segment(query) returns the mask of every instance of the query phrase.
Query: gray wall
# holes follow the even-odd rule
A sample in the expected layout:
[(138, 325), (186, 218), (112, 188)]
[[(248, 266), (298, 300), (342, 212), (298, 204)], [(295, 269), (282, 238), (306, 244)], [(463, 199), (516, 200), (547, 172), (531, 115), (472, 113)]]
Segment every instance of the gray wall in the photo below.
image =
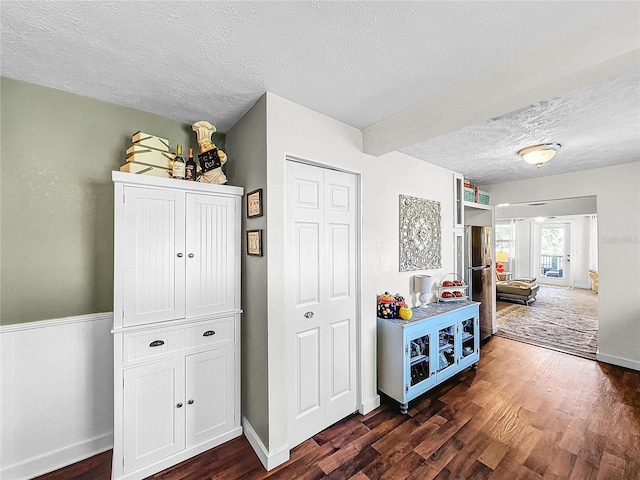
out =
[(180, 142), (188, 152), (189, 146), (198, 146), (190, 125), (140, 111), (1, 77), (1, 215), (0, 219), (1, 235), (0, 324), (12, 324), (92, 313), (112, 311), (113, 278), (113, 188), (110, 173), (124, 163), (126, 150), (131, 144), (131, 135), (139, 130), (170, 139), (173, 149)]
[[(265, 445), (269, 445), (268, 348), (267, 280), (266, 203), (267, 156), (266, 121), (266, 96), (263, 96), (251, 109), (227, 134), (226, 140), (229, 147), (229, 163), (228, 176), (229, 182), (245, 187), (245, 194), (259, 188), (263, 188), (263, 208), (264, 216), (250, 219), (246, 219), (246, 199), (243, 203), (242, 288), (242, 307), (244, 311), (242, 318), (242, 412)], [(246, 256), (246, 237), (244, 233), (248, 229), (263, 229), (263, 257)]]

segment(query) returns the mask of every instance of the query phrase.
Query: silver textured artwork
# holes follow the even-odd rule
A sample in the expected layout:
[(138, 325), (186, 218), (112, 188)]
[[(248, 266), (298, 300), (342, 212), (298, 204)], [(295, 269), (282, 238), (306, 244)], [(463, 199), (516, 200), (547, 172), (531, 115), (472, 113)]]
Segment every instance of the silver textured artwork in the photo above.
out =
[(441, 215), (439, 202), (408, 196), (400, 195), (400, 263), (399, 272), (441, 268)]

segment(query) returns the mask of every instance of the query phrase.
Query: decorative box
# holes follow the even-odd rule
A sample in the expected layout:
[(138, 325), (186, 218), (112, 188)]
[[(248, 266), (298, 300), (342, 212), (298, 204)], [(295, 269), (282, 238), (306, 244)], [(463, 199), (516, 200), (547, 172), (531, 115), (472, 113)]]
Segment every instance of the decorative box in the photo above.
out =
[(163, 152), (136, 144), (130, 147), (126, 151), (126, 161), (146, 164), (152, 166), (171, 169), (175, 154), (168, 152)]
[(155, 136), (140, 131), (135, 133), (132, 137), (132, 143), (165, 152), (169, 152), (169, 140), (167, 139)]
[(156, 176), (164, 178), (172, 178), (172, 174), (171, 169), (163, 168), (135, 162), (128, 162), (120, 167), (120, 171), (123, 172)]
[(465, 187), (464, 190), (464, 201), (470, 202), (474, 202), (474, 189)]
[(488, 205), (489, 203), (489, 193), (487, 192), (482, 191), (477, 187), (475, 187), (474, 192), (474, 202), (477, 203)]

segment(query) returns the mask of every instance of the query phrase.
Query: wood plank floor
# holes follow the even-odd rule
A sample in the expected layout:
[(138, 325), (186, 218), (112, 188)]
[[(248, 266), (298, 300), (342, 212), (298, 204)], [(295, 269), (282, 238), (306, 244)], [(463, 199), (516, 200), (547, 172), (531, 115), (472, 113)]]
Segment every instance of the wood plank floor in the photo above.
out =
[[(352, 415), (293, 449), (290, 461), (267, 473), (244, 437), (238, 438), (151, 477), (164, 480), (190, 480), (202, 479), (235, 480), (345, 479), (364, 480), (493, 479), (640, 480), (640, 373), (494, 336), (482, 349), (479, 370), (469, 370), (411, 403), (408, 415), (401, 415), (396, 403), (384, 397), (380, 408), (365, 416)], [(41, 477), (47, 480), (109, 480), (111, 452), (105, 453)]]

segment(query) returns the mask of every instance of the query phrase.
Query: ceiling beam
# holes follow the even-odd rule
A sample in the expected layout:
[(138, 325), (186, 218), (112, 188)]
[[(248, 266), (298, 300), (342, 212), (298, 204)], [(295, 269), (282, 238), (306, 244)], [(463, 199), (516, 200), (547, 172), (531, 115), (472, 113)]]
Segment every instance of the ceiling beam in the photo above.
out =
[(444, 134), (525, 108), (532, 105), (628, 72), (640, 69), (640, 2), (626, 2), (609, 13), (551, 39), (543, 44), (479, 74), (435, 96), (391, 116), (363, 130), (363, 144), (365, 153), (377, 156), (437, 137)]

